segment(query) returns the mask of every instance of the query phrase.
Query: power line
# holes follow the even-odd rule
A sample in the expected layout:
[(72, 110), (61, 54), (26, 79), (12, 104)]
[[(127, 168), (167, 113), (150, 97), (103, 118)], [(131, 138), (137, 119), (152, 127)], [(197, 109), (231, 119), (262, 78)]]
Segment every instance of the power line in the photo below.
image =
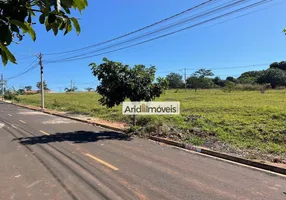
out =
[(221, 24), (225, 23), (229, 21), (230, 21), (246, 16), (254, 13), (259, 12), (263, 10), (264, 10), (280, 5), (286, 3), (285, 1), (282, 1), (276, 4), (274, 4), (266, 8), (258, 9), (258, 10), (247, 13), (231, 18), (218, 23), (212, 25), (208, 27), (208, 28)]
[[(256, 64), (240, 66), (223, 67), (215, 68), (202, 67), (200, 68), (185, 68), (187, 72), (188, 71), (194, 71), (204, 68), (202, 69), (218, 70), (228, 70), (235, 69), (246, 68), (259, 67), (264, 66), (268, 66), (271, 64), (267, 63), (262, 63), (264, 64)], [(155, 73), (159, 74), (176, 73), (183, 72), (183, 69), (173, 69), (175, 70), (162, 71), (158, 71)]]
[(101, 45), (117, 40), (131, 35), (136, 33), (147, 29), (157, 25), (165, 22), (182, 15), (200, 7), (209, 3), (212, 2), (217, 1), (215, 0), (209, 0), (207, 1), (202, 3), (194, 7), (188, 9), (176, 14), (164, 19), (149, 25), (131, 32), (128, 33), (109, 40), (92, 45), (85, 47), (73, 50), (61, 52), (53, 53), (44, 54), (47, 55), (56, 55), (69, 53), (73, 52), (80, 51), (93, 47)]
[(250, 0), (241, 0), (237, 1), (231, 0), (232, 1), (223, 4), (214, 8), (207, 10), (199, 14), (191, 16), (192, 17), (184, 18), (184, 19), (177, 22), (150, 32), (135, 37), (118, 43), (92, 51), (83, 53), (81, 54), (70, 57), (64, 58), (62, 59), (74, 59), (78, 57), (85, 56), (85, 55), (98, 52), (108, 49), (118, 46), (121, 46), (122, 44), (129, 43), (136, 40), (141, 39), (145, 37), (150, 36), (163, 31), (166, 30), (170, 29), (177, 26), (187, 23), (191, 21), (205, 17), (209, 15), (212, 15), (219, 11), (227, 9), (237, 5), (241, 4), (246, 1), (252, 1)]
[[(218, 70), (222, 69), (226, 70), (230, 69), (245, 68), (253, 67), (266, 66), (266, 65), (269, 66), (269, 63), (264, 63), (262, 64), (255, 64), (251, 65), (239, 66), (226, 67), (214, 68), (209, 68), (207, 69), (214, 70)], [(194, 69), (186, 69), (189, 70), (197, 70), (202, 68), (194, 68), (196, 69), (192, 68)]]
[(34, 69), (39, 65), (37, 64), (33, 65), (37, 60), (36, 58), (26, 69), (16, 75), (13, 76), (6, 79), (7, 80), (9, 80), (17, 78), (29, 72)]
[(80, 58), (73, 58), (75, 57), (62, 59), (52, 61), (48, 61), (48, 63), (66, 62), (84, 59), (93, 57), (106, 54), (115, 52), (126, 49), (136, 46), (155, 40), (162, 38), (181, 32), (195, 27), (212, 21), (219, 19), (226, 16), (231, 15), (235, 13), (240, 12), (247, 9), (252, 8), (272, 1), (274, 0), (261, 0), (261, 1), (249, 5), (232, 11), (218, 16), (212, 18), (198, 23), (169, 33), (161, 35), (157, 37), (152, 38), (138, 43), (127, 46), (113, 50), (97, 54), (90, 55), (88, 56), (84, 56)]

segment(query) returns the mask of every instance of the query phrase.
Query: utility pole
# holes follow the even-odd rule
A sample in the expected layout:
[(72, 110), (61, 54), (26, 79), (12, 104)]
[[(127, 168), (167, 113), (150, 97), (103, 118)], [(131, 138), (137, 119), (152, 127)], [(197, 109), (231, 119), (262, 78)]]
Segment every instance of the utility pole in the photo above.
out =
[(186, 68), (184, 68), (184, 73), (185, 87), (185, 93), (187, 88), (186, 74)]
[(73, 80), (71, 78), (70, 90), (72, 90), (73, 86)]
[(4, 101), (4, 78), (3, 74), (1, 74), (1, 78), (2, 90), (2, 101)]
[(40, 61), (39, 59), (40, 71), (40, 75), (41, 87), (40, 91), (41, 89), (41, 109), (43, 113), (44, 109), (44, 85), (43, 74), (43, 70), (42, 57), (42, 53), (40, 53), (39, 57)]

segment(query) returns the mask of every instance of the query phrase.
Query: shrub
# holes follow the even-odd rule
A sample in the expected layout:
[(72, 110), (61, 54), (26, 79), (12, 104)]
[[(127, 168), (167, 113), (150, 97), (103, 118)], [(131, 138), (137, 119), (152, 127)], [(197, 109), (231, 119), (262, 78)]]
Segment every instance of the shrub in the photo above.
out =
[(14, 100), (18, 101), (17, 95), (18, 96), (16, 92), (9, 90), (7, 90), (4, 95), (4, 98), (7, 100)]
[(238, 84), (236, 85), (235, 86), (235, 90), (242, 91), (259, 91), (263, 89), (264, 87), (264, 85), (252, 84)]
[(234, 83), (230, 81), (226, 81), (225, 84), (225, 86), (221, 89), (225, 92), (231, 92), (235, 90), (235, 84)]
[(280, 69), (276, 68), (271, 68), (267, 70), (257, 79), (257, 83), (262, 84), (271, 84), (271, 86), (273, 89), (278, 87), (281, 86), (286, 86), (286, 72)]

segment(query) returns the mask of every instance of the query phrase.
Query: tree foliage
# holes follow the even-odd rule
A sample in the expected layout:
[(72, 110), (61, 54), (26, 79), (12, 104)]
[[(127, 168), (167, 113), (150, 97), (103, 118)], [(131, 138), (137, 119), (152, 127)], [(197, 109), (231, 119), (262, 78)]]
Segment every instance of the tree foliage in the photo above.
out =
[(63, 89), (68, 93), (69, 92), (76, 92), (78, 88), (74, 86), (71, 88), (67, 88)]
[(265, 72), (263, 71), (250, 71), (243, 73), (238, 77), (237, 81), (242, 84), (253, 84), (257, 83), (257, 79)]
[(183, 84), (182, 75), (181, 75), (178, 73), (171, 73), (167, 75), (166, 78), (166, 79), (169, 83), (169, 88), (175, 89), (178, 88), (182, 87)]
[(71, 8), (78, 10), (80, 12), (88, 6), (87, 0), (0, 0), (0, 52), (2, 59), (3, 64), (6, 65), (8, 61), (16, 63), (16, 59), (13, 54), (9, 51), (8, 47), (11, 43), (11, 42), (16, 40), (21, 41), (25, 33), (29, 34), (34, 42), (36, 39), (36, 34), (32, 26), (37, 21), (36, 18), (38, 18), (39, 23), (44, 25), (47, 31), (52, 30), (56, 36), (59, 30), (64, 32), (66, 34), (71, 31), (73, 26), (78, 34), (81, 30), (77, 19), (71, 16)]
[(271, 87), (274, 88), (275, 88), (279, 86), (286, 86), (286, 72), (278, 68), (271, 68), (269, 69), (264, 71), (264, 73), (258, 78), (257, 82), (260, 84), (271, 84)]
[(188, 87), (191, 88), (195, 89), (195, 92), (198, 89), (204, 89), (213, 87), (213, 83), (212, 79), (208, 78), (208, 76), (212, 76), (214, 75), (211, 70), (203, 69), (201, 69), (197, 71), (186, 80), (187, 82)]
[(270, 63), (270, 68), (277, 68), (282, 70), (286, 70), (286, 61), (282, 61), (280, 62), (275, 62), (271, 64)]
[(88, 66), (91, 66), (93, 75), (97, 77), (101, 84), (97, 86), (97, 92), (103, 96), (99, 101), (101, 104), (106, 106), (110, 108), (123, 102), (124, 100), (129, 99), (132, 101), (149, 101), (154, 99), (162, 94), (162, 87), (158, 83), (154, 83), (156, 69), (154, 65), (148, 68), (143, 65), (136, 65), (132, 68), (119, 62), (111, 61), (104, 57), (103, 63), (97, 66), (95, 63), (92, 63)]
[(94, 88), (88, 87), (84, 89), (87, 90), (89, 92), (90, 92), (95, 89), (92, 89)]
[(166, 90), (169, 89), (169, 81), (165, 78), (163, 77), (159, 77), (156, 79), (159, 85), (161, 86), (162, 90)]
[(235, 87), (235, 83), (231, 81), (227, 81), (226, 80), (225, 85), (222, 90), (225, 92), (230, 92), (234, 91)]
[(218, 86), (223, 87), (225, 86), (225, 80), (222, 80), (220, 77), (216, 76), (216, 77), (212, 79), (213, 83)]
[(31, 91), (32, 90), (32, 86), (26, 86), (24, 87), (26, 91)]
[[(40, 91), (41, 89), (41, 82), (37, 82), (36, 86)], [(44, 90), (49, 90), (45, 81), (43, 81)]]
[(196, 71), (193, 75), (199, 77), (203, 77), (201, 78), (205, 77), (212, 76), (214, 75), (211, 70), (205, 69), (200, 69)]
[(226, 81), (230, 81), (231, 82), (236, 83), (236, 79), (234, 77), (230, 76), (229, 75), (226, 79)]
[(25, 89), (18, 89), (17, 93), (21, 95), (25, 94)]
[(188, 88), (196, 89), (194, 90), (197, 91), (197, 89), (205, 89), (212, 88), (214, 84), (212, 80), (212, 79), (205, 77), (198, 77), (194, 75), (193, 75), (188, 78), (187, 79), (187, 84)]

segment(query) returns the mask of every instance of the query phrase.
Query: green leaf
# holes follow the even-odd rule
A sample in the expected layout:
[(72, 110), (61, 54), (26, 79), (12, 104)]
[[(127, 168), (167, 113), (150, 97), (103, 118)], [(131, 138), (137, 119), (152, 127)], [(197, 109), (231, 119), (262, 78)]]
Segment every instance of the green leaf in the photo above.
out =
[(51, 26), (48, 22), (48, 19), (46, 19), (45, 24), (47, 32), (49, 32), (50, 31), (52, 27)]
[(20, 29), (21, 27), (23, 31), (29, 33), (29, 34), (34, 42), (36, 40), (36, 36), (35, 32), (32, 27), (31, 27), (29, 23), (26, 22), (24, 23), (18, 20), (12, 20), (10, 21), (13, 25), (14, 24), (20, 27)]
[(8, 59), (6, 53), (3, 51), (1, 51), (1, 56), (3, 65), (6, 66), (8, 62)]
[(50, 25), (51, 24), (55, 22), (56, 20), (56, 15), (51, 13), (50, 13), (48, 17), (48, 21)]
[(19, 34), (19, 29), (15, 24), (11, 24), (11, 31), (15, 32)]
[(73, 17), (72, 16), (71, 21), (72, 21), (78, 35), (81, 31), (81, 29), (77, 19)]
[(63, 30), (66, 26), (66, 24), (64, 20), (63, 20), (60, 25), (59, 28), (61, 30)]
[(65, 35), (71, 31), (72, 30), (72, 26), (70, 20), (68, 19), (66, 23), (66, 27), (65, 28), (66, 30), (64, 34)]
[(55, 22), (52, 26), (52, 30), (53, 30), (55, 37), (57, 35), (58, 31), (58, 26)]
[(11, 41), (12, 43), (12, 32), (10, 30), (8, 25), (2, 25), (1, 27), (0, 38), (0, 42), (3, 44), (8, 45), (6, 46), (10, 45)]
[(73, 2), (73, 6), (74, 8), (79, 10), (80, 12), (85, 9), (86, 6), (88, 5), (87, 0), (74, 0)]
[(8, 48), (0, 43), (0, 47), (2, 51), (1, 52), (2, 60), (5, 67), (7, 63), (7, 59), (13, 63), (15, 63), (16, 65), (17, 61), (16, 63), (16, 58), (14, 56), (9, 50)]
[(50, 6), (46, 5), (46, 7), (41, 7), (41, 10), (45, 16), (48, 16), (50, 12)]
[(39, 22), (42, 24), (46, 23), (45, 22), (45, 15), (43, 14), (41, 14), (39, 18)]
[(30, 14), (29, 12), (27, 21), (30, 25), (32, 21), (31, 14), (31, 12)]
[(70, 15), (70, 9), (66, 7), (62, 7), (68, 15), (69, 13)]
[(28, 32), (34, 42), (36, 39), (36, 34), (32, 27), (26, 22), (25, 23), (25, 24), (28, 30), (27, 32)]

